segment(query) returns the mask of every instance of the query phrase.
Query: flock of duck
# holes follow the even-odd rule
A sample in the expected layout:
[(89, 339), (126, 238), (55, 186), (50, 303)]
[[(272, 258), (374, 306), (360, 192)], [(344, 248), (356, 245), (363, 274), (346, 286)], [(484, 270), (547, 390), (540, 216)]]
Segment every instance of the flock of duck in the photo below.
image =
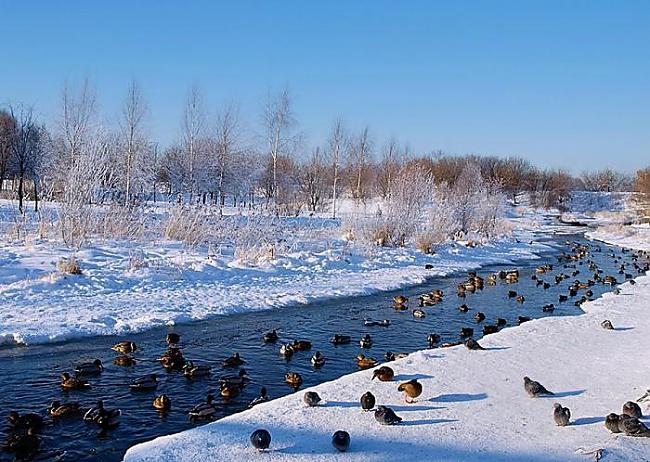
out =
[[(619, 276), (606, 275), (589, 256), (593, 252), (602, 252), (601, 247), (577, 243), (567, 243), (571, 250), (557, 256), (557, 264), (562, 266), (562, 271), (552, 276), (553, 265), (548, 264), (537, 267), (532, 277), (539, 290), (546, 290), (568, 279), (573, 279), (565, 294), (559, 294), (559, 304), (575, 297), (574, 305), (579, 306), (593, 296), (592, 287), (596, 284), (616, 284), (620, 278), (634, 282), (633, 273), (641, 274), (650, 270), (649, 263), (639, 264), (639, 258), (648, 253), (639, 251), (631, 254), (631, 262), (626, 263), (612, 251), (609, 256), (619, 264)], [(4, 449), (14, 453), (17, 460), (29, 460), (38, 453), (40, 440), (38, 435), (44, 426), (44, 417), (35, 413), (20, 414), (13, 410), (8, 417), (10, 431)], [(88, 408), (75, 401), (63, 402), (53, 400), (47, 410), (52, 419), (78, 418), (97, 426), (101, 435), (119, 426), (121, 410), (106, 408), (101, 399), (94, 406)], [(179, 333), (168, 333), (166, 339), (167, 348), (158, 360), (166, 371), (180, 371), (189, 381), (209, 376), (213, 373), (209, 364), (199, 364), (185, 358), (181, 347)], [(220, 377), (218, 392), (223, 399), (233, 399), (241, 393), (249, 379), (243, 365), (247, 362), (236, 352), (222, 361), (223, 368), (232, 369), (233, 373)], [(641, 415), (640, 407), (632, 401), (625, 403), (621, 414), (610, 414), (606, 419), (606, 427), (614, 432), (637, 436), (650, 436), (650, 432), (639, 419)], [(516, 287), (520, 277), (519, 270), (498, 271), (483, 278), (473, 271), (468, 272), (467, 277), (457, 288), (456, 294), (462, 301), (470, 294), (482, 291), (486, 285), (495, 285), (501, 282)], [(72, 373), (65, 372), (61, 376), (60, 387), (67, 391), (89, 389), (93, 378), (102, 374), (105, 368), (100, 359), (76, 365)], [(368, 391), (359, 398), (361, 410), (374, 412), (375, 421), (383, 425), (398, 425), (402, 420), (390, 407), (377, 405), (375, 396)], [(449, 347), (462, 344), (469, 350), (480, 350), (484, 349), (474, 337), (474, 327), (462, 327), (459, 333), (460, 341), (442, 343), (440, 334), (430, 333), (426, 340), (430, 347)], [(188, 411), (189, 418), (195, 421), (210, 421), (216, 417), (217, 411), (214, 394), (209, 393), (205, 400)], [(124, 341), (111, 346), (117, 354), (113, 362), (117, 366), (133, 366), (136, 362), (137, 345), (131, 341)], [(425, 309), (441, 302), (445, 296), (440, 288), (418, 296), (417, 306), (410, 311), (415, 318), (427, 317)], [(148, 374), (134, 380), (128, 387), (134, 392), (155, 392), (159, 384), (157, 374)], [(295, 352), (311, 350), (312, 342), (297, 338), (291, 342), (281, 344), (278, 349), (280, 356), (286, 359), (291, 358)], [(406, 403), (414, 403), (422, 391), (422, 385), (416, 378), (399, 384), (396, 389), (403, 394)], [(260, 451), (268, 448), (271, 442), (271, 435), (266, 429), (258, 429), (250, 437), (251, 444)], [(172, 399), (167, 394), (158, 394), (151, 402), (151, 406), (160, 413), (167, 413), (172, 407)], [(556, 425), (564, 426), (570, 424), (570, 410), (556, 402), (553, 413)], [(396, 375), (389, 365), (382, 365), (373, 371), (372, 379), (390, 383)], [(539, 383), (524, 377), (524, 389), (533, 397), (551, 393)], [(347, 450), (350, 443), (350, 434), (342, 430), (333, 435), (332, 444), (339, 451)], [(287, 372), (284, 378), (287, 384), (296, 391), (303, 383), (303, 377), (297, 372)], [(378, 367), (379, 360), (360, 354), (355, 359), (359, 369)], [(482, 334), (487, 335), (496, 332), (508, 322), (499, 317), (494, 323), (482, 325)], [(399, 294), (393, 298), (393, 308), (399, 311), (409, 311), (409, 298)], [(302, 399), (310, 407), (318, 406), (322, 400), (316, 392), (308, 391)], [(319, 350), (311, 356), (310, 363), (315, 369), (325, 366), (326, 358)], [(335, 333), (329, 341), (335, 345), (350, 344), (353, 338), (341, 333)], [(267, 389), (261, 386), (260, 394), (249, 403), (249, 408), (269, 400)], [(277, 330), (264, 333), (261, 340), (266, 344), (276, 344), (279, 339)], [(364, 319), (365, 326), (390, 327), (390, 320)], [(360, 348), (369, 349), (374, 341), (368, 333), (358, 340)], [(521, 304), (526, 303), (525, 296), (512, 289), (506, 295)], [(386, 352), (383, 359), (390, 361), (406, 356), (407, 353)], [(475, 323), (482, 324), (486, 318), (484, 313), (477, 311), (474, 316)], [(543, 312), (552, 312), (556, 306), (552, 303), (542, 307)], [(610, 320), (603, 320), (603, 329), (614, 329)], [(465, 302), (457, 308), (464, 313), (471, 311)], [(529, 320), (527, 316), (518, 316), (517, 322), (521, 324)], [(577, 278), (581, 271), (588, 275), (585, 279)], [(640, 400), (650, 399), (650, 392)]]

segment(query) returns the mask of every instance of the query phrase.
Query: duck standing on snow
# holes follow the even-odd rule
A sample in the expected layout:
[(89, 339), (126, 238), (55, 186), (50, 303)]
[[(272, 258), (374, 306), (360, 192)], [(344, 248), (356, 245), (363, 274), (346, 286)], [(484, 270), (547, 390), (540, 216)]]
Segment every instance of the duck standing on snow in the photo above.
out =
[(314, 407), (318, 405), (321, 401), (321, 399), (317, 392), (309, 391), (304, 394), (303, 398), (303, 402), (309, 407)]
[(377, 377), (380, 381), (385, 382), (392, 381), (394, 377), (394, 373), (393, 369), (387, 366), (381, 366), (373, 371), (373, 375), (371, 379), (372, 381)]
[(411, 380), (403, 383), (398, 386), (398, 391), (404, 392), (405, 402), (408, 403), (416, 403), (415, 398), (421, 395), (422, 391), (422, 386), (416, 378)]
[(470, 337), (465, 340), (464, 344), (468, 350), (486, 350), (472, 337)]

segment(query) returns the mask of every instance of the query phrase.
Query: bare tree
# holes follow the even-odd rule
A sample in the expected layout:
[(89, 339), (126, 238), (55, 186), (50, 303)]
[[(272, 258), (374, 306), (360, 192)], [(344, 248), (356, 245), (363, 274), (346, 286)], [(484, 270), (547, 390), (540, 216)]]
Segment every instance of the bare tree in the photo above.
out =
[(11, 137), (12, 155), (13, 165), (15, 173), (18, 177), (18, 189), (19, 211), (24, 212), (25, 181), (29, 173), (36, 171), (37, 165), (41, 160), (43, 151), (42, 146), (42, 134), (33, 117), (33, 111), (31, 108), (21, 107), (17, 110), (12, 107), (10, 110), (11, 117), (15, 122), (13, 125), (13, 133)]
[(133, 187), (137, 180), (142, 180), (142, 169), (144, 165), (145, 150), (147, 149), (147, 144), (144, 132), (144, 122), (147, 111), (147, 107), (142, 95), (140, 88), (136, 81), (132, 80), (129, 86), (126, 98), (123, 105), (121, 117), (121, 135), (124, 154), (123, 163), (124, 201), (125, 205), (132, 204)]
[(15, 121), (10, 113), (4, 110), (0, 110), (0, 191), (3, 189), (5, 177), (6, 178), (10, 163), (12, 154), (12, 148), (13, 138), (15, 131)]
[(379, 166), (379, 170), (377, 179), (377, 183), (380, 195), (385, 199), (389, 197), (391, 192), (391, 185), (393, 180), (399, 169), (399, 145), (396, 139), (393, 136), (389, 141), (382, 149), (382, 160)]
[(350, 161), (354, 176), (353, 185), (353, 198), (358, 201), (365, 201), (367, 192), (364, 177), (368, 169), (368, 163), (371, 152), (371, 142), (369, 138), (369, 130), (366, 126), (352, 143), (350, 150)]
[(629, 189), (632, 183), (632, 179), (620, 172), (615, 171), (611, 169), (603, 169), (603, 170), (592, 172), (583, 172), (580, 177), (584, 187), (587, 191), (606, 192), (619, 191)]
[(182, 121), (182, 133), (183, 145), (187, 159), (187, 186), (189, 193), (189, 201), (191, 204), (193, 195), (198, 190), (197, 165), (198, 165), (201, 136), (203, 135), (205, 127), (205, 113), (202, 96), (197, 86), (193, 84), (187, 98)]
[(276, 215), (278, 211), (279, 182), (278, 184), (278, 161), (281, 156), (289, 157), (291, 150), (291, 143), (296, 140), (292, 135), (292, 129), (296, 123), (291, 108), (291, 101), (288, 89), (284, 89), (277, 95), (273, 97), (269, 94), (263, 115), (266, 137), (271, 164), (271, 173), (270, 194), (275, 204)]
[(233, 156), (236, 154), (240, 137), (239, 128), (240, 130), (239, 111), (238, 107), (233, 104), (228, 104), (218, 113), (216, 124), (216, 171), (218, 176), (218, 180), (217, 184), (220, 216), (223, 212), (223, 208), (225, 204), (225, 184), (229, 171)]
[(341, 157), (345, 147), (346, 141), (346, 135), (341, 119), (336, 119), (332, 128), (329, 140), (329, 148), (328, 152), (330, 159), (332, 171), (332, 218), (336, 218), (337, 209), (338, 189), (341, 161)]

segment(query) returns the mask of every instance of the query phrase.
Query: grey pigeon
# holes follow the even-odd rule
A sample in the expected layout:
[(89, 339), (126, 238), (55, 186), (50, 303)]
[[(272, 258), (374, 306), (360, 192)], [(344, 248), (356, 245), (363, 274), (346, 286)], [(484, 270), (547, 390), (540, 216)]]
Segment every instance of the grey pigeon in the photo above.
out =
[(482, 347), (476, 340), (471, 337), (465, 340), (464, 345), (470, 350), (483, 350), (486, 349)]
[(361, 406), (364, 411), (369, 411), (373, 409), (375, 405), (376, 401), (375, 396), (369, 391), (368, 391), (360, 398), (360, 402)]
[(604, 320), (601, 324), (602, 328), (606, 330), (614, 330), (614, 328), (610, 320)]
[(639, 405), (631, 401), (629, 401), (624, 404), (622, 409), (622, 413), (631, 417), (637, 418), (637, 419), (642, 417), (642, 413), (641, 409)]
[(569, 425), (571, 414), (569, 408), (564, 407), (559, 403), (554, 403), (554, 417), (555, 423), (559, 426), (565, 426)]
[(606, 418), (605, 422), (605, 426), (610, 432), (615, 433), (620, 433), (621, 431), (619, 427), (620, 416), (614, 413), (610, 413)]
[(267, 430), (263, 429), (258, 429), (253, 432), (250, 436), (250, 441), (253, 446), (257, 449), (261, 451), (269, 448), (271, 441), (271, 435)]
[(623, 432), (628, 436), (643, 437), (650, 437), (650, 430), (638, 419), (634, 417), (630, 417), (624, 414), (619, 417), (619, 430)]
[(315, 392), (311, 391), (309, 391), (304, 394), (303, 399), (304, 403), (308, 406), (311, 407), (317, 406), (321, 400), (320, 396)]
[(374, 414), (376, 421), (383, 425), (392, 425), (397, 424), (402, 421), (402, 418), (396, 415), (394, 411), (390, 408), (383, 406), (378, 406)]
[(527, 393), (532, 397), (536, 397), (544, 395), (553, 395), (553, 393), (548, 390), (542, 385), (539, 382), (532, 380), (528, 377), (524, 377), (524, 387)]

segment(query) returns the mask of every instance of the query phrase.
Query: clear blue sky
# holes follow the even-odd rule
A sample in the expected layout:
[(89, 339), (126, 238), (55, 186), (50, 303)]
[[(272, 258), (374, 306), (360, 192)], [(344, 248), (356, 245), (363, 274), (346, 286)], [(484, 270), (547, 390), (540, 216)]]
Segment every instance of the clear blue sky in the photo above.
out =
[(0, 102), (23, 102), (34, 105), (46, 122), (54, 118), (64, 81), (79, 82), (88, 76), (96, 88), (103, 113), (114, 117), (132, 76), (140, 82), (151, 109), (150, 134), (166, 145), (178, 136), (181, 108), (189, 87), (198, 82), (211, 109), (227, 98), (239, 101), (250, 126), (258, 124), (261, 104), (268, 90), (288, 85), (294, 95), (297, 118), (310, 143), (321, 143), (338, 114), (355, 130), (368, 123), (378, 144), (394, 134), (422, 153), (438, 148), (452, 153), (517, 154), (543, 166), (560, 166), (578, 172), (585, 168), (613, 167), (629, 171), (650, 164), (650, 1), (412, 1), (264, 1), (178, 1), (37, 1), (0, 0)]

